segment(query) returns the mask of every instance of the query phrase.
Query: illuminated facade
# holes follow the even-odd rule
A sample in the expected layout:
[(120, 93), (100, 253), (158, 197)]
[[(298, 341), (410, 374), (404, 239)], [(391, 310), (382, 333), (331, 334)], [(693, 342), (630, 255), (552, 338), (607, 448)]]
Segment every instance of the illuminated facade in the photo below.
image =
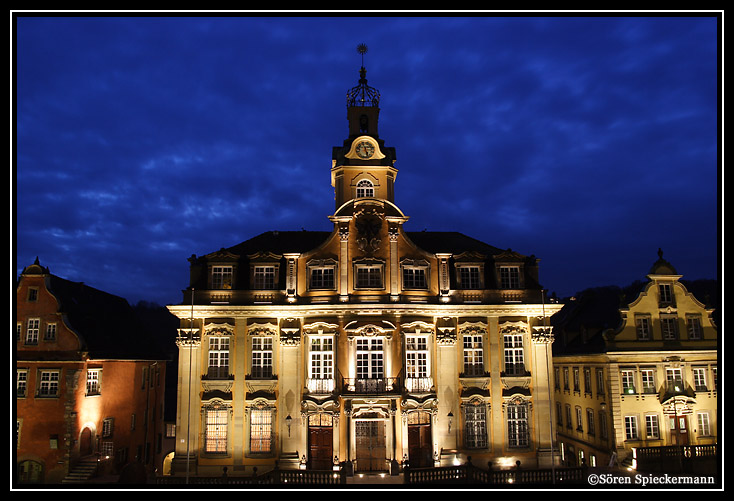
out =
[[(661, 256), (649, 272), (644, 290), (628, 305), (618, 308), (618, 296), (597, 297), (565, 309), (553, 319), (556, 337), (553, 360), (555, 375), (555, 415), (559, 446), (566, 464), (575, 465), (584, 461), (591, 466), (604, 466), (611, 461), (631, 465), (635, 448), (675, 445), (708, 445), (717, 443), (718, 421), (717, 329), (711, 317), (713, 309), (707, 308), (685, 289), (675, 269)], [(603, 306), (610, 304), (614, 314), (605, 314)]]
[(190, 258), (191, 281), (181, 304), (167, 307), (180, 319), (178, 413), (174, 474), (220, 475), (225, 465), (231, 474), (269, 470), (277, 461), (280, 467), (327, 469), (342, 467), (355, 472), (395, 472), (402, 466), (422, 467), (464, 461), (470, 455), (475, 464), (547, 466), (552, 459), (551, 334), (547, 319), (561, 307), (543, 302), (536, 258), (493, 247), (457, 232), (406, 232), (403, 227), (408, 219), (394, 202), (395, 151), (378, 136), (379, 93), (368, 84), (362, 67), (359, 84), (347, 93), (348, 138), (332, 152), (331, 180), (336, 200), (332, 231), (267, 232), (232, 247)]
[(162, 464), (160, 444), (162, 439), (165, 360), (150, 358), (149, 343), (126, 300), (78, 283), (68, 281), (51, 274), (37, 262), (24, 269), (17, 284), (16, 365), (16, 449), (18, 481), (25, 483), (61, 483), (81, 463), (96, 462), (100, 468), (113, 473), (134, 460), (143, 463), (151, 473)]

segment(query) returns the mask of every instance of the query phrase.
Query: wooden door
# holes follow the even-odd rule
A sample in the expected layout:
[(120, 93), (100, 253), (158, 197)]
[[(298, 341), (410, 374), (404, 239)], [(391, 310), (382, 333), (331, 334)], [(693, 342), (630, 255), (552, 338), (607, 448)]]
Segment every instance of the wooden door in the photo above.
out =
[(333, 427), (319, 426), (321, 427), (309, 427), (308, 439), (309, 441), (309, 469), (318, 470), (332, 470), (333, 440)]
[(370, 421), (355, 421), (355, 438), (357, 467), (357, 471), (367, 472), (382, 471), (386, 471), (387, 467), (386, 458), (386, 442), (384, 421), (374, 420)]
[(672, 445), (688, 445), (689, 439), (687, 416), (670, 416), (671, 439)]
[(419, 468), (433, 466), (431, 436), (431, 429), (429, 424), (408, 425), (408, 436), (409, 464), (411, 468)]

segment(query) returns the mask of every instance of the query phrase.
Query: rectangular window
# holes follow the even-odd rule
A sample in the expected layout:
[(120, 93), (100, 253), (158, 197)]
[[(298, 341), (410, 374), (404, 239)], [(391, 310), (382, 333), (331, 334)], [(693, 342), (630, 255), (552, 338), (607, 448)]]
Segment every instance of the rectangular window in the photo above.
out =
[(641, 376), (642, 388), (642, 393), (656, 393), (654, 373), (655, 373), (654, 369), (641, 369), (640, 372)]
[(60, 375), (59, 371), (53, 370), (55, 371), (41, 371), (40, 376), (40, 380), (38, 394), (41, 397), (45, 397), (58, 396), (59, 392), (59, 379)]
[(508, 426), (508, 446), (512, 448), (521, 448), (528, 447), (529, 443), (528, 412), (526, 404), (511, 404), (507, 406)]
[(165, 437), (168, 438), (175, 438), (176, 434), (176, 427), (175, 423), (166, 423), (165, 428)]
[(28, 319), (27, 324), (26, 333), (25, 344), (30, 345), (34, 345), (38, 344), (40, 327), (40, 319), (34, 318), (36, 319)]
[(608, 437), (607, 426), (607, 417), (606, 413), (602, 412), (599, 412), (600, 430), (600, 435), (602, 439), (607, 439)]
[(625, 424), (625, 436), (627, 440), (638, 440), (639, 436), (637, 422), (637, 416), (625, 416), (624, 420)]
[(671, 390), (679, 391), (683, 391), (683, 384), (682, 369), (678, 368), (666, 368), (666, 382), (668, 386)]
[(600, 395), (604, 395), (605, 393), (605, 387), (604, 380), (603, 369), (596, 369), (597, 383), (597, 394)]
[(384, 376), (384, 367), (383, 338), (361, 338), (357, 340), (357, 365), (357, 378), (362, 381), (369, 380), (381, 380)]
[(103, 437), (107, 438), (112, 436), (113, 435), (114, 427), (114, 418), (109, 417), (111, 418), (106, 418), (103, 420), (102, 429), (102, 437)]
[(308, 387), (311, 392), (320, 393), (330, 393), (334, 388), (334, 362), (333, 341), (333, 337), (311, 337), (309, 360), (309, 378)]
[(406, 336), (406, 384), (408, 391), (429, 391), (432, 385), (429, 376), (427, 337), (423, 336)]
[(275, 266), (254, 266), (254, 289), (259, 290), (271, 290), (275, 289)]
[(102, 456), (108, 458), (112, 457), (114, 454), (114, 445), (112, 441), (103, 441), (101, 445), (100, 450)]
[(586, 413), (587, 415), (587, 433), (590, 435), (595, 435), (595, 428), (594, 413), (592, 409), (587, 409)]
[(233, 279), (233, 266), (212, 266), (212, 289), (220, 289), (218, 290), (227, 289), (232, 289)]
[(333, 290), (335, 287), (335, 267), (328, 267), (326, 268), (311, 268), (310, 283), (310, 289), (317, 290)]
[(586, 394), (590, 394), (592, 393), (591, 372), (589, 368), (585, 368), (584, 371), (584, 393)]
[(661, 327), (663, 340), (667, 341), (678, 340), (678, 335), (677, 316), (674, 314), (661, 314), (660, 317)]
[(228, 416), (228, 409), (213, 408), (206, 410), (205, 439), (205, 449), (206, 453), (217, 454), (227, 453)]
[(479, 267), (477, 266), (460, 266), (459, 269), (459, 280), (461, 289), (480, 289), (481, 285)]
[(403, 289), (427, 289), (427, 285), (426, 270), (423, 268), (403, 267)]
[(662, 306), (672, 305), (673, 301), (673, 297), (672, 284), (658, 284), (659, 300), (659, 304)]
[(383, 288), (382, 275), (382, 265), (361, 265), (356, 268), (357, 275), (356, 282), (356, 288), (369, 289), (379, 289)]
[(565, 366), (563, 370), (564, 378), (564, 390), (569, 390), (569, 369), (566, 367)]
[(576, 420), (577, 424), (576, 429), (578, 431), (583, 431), (582, 414), (582, 410), (581, 407), (576, 407)]
[(706, 370), (705, 368), (693, 368), (693, 373), (694, 383), (696, 391), (707, 391), (706, 378), (705, 374)]
[(482, 335), (476, 334), (472, 335), (463, 335), (463, 356), (464, 374), (467, 376), (479, 376), (484, 374), (483, 357), (483, 346)]
[(271, 450), (272, 434), (272, 413), (270, 409), (254, 409), (251, 411), (250, 428), (250, 450), (254, 453), (269, 453)]
[(523, 350), (523, 334), (506, 334), (503, 336), (504, 346), (504, 362), (505, 374), (510, 375), (523, 375), (525, 372)]
[(44, 338), (45, 341), (55, 341), (56, 339), (56, 334), (57, 328), (56, 323), (48, 323), (46, 327)]
[(698, 433), (701, 436), (710, 436), (711, 434), (709, 415), (706, 411), (697, 413)]
[(100, 369), (87, 369), (86, 394), (87, 396), (100, 394)]
[(659, 427), (658, 416), (653, 414), (653, 415), (645, 415), (646, 431), (646, 435), (647, 439), (656, 439), (660, 437), (659, 431)]
[(701, 315), (686, 315), (688, 338), (690, 340), (702, 340)]
[(257, 378), (268, 378), (272, 377), (273, 369), (273, 340), (269, 337), (254, 337), (252, 340), (252, 377)]
[(28, 371), (24, 369), (20, 370), (17, 370), (16, 375), (16, 397), (25, 397), (27, 389), (27, 381)]
[(650, 321), (650, 315), (639, 315), (635, 317), (637, 337), (638, 340), (651, 340)]
[(635, 394), (634, 374), (634, 370), (622, 370), (621, 373), (622, 385), (622, 389), (624, 394)]
[(572, 421), (572, 412), (570, 404), (566, 404), (566, 427), (571, 430), (573, 426)]
[(229, 377), (229, 359), (230, 341), (229, 337), (224, 336), (222, 337), (209, 337), (209, 344), (208, 376), (215, 378), (225, 378)]
[(501, 266), (500, 269), (500, 284), (501, 288), (506, 289), (520, 289), (520, 272), (519, 267), (515, 266)]
[(579, 392), (580, 394), (580, 380), (579, 369), (575, 367), (573, 369), (573, 378), (574, 392)]
[(486, 407), (483, 405), (468, 405), (464, 407), (465, 421), (465, 444), (468, 449), (487, 448), (487, 430)]
[(38, 289), (34, 287), (32, 287), (28, 289), (28, 300), (29, 302), (33, 302), (37, 301), (38, 297)]

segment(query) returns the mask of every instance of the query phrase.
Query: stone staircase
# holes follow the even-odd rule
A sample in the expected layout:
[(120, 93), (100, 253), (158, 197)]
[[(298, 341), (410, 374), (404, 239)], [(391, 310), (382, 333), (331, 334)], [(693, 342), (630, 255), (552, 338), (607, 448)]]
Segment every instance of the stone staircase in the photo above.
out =
[(63, 484), (78, 483), (85, 483), (96, 474), (97, 468), (97, 458), (94, 456), (87, 456), (79, 460), (77, 464), (73, 467), (69, 473), (62, 481)]

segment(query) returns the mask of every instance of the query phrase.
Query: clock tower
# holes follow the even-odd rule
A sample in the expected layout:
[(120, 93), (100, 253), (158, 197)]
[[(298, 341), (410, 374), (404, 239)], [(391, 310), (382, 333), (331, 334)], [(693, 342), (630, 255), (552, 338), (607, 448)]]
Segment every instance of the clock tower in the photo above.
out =
[[(343, 145), (333, 148), (331, 178), (335, 193), (336, 210), (357, 199), (369, 198), (387, 201), (394, 205), (394, 183), (397, 171), (394, 166), (395, 158), (395, 148), (384, 146), (384, 141), (378, 136), (378, 125), (380, 92), (367, 84), (366, 69), (362, 64), (358, 85), (347, 91), (347, 115), (349, 134)], [(357, 51), (363, 56), (367, 51), (366, 45), (360, 44)]]

